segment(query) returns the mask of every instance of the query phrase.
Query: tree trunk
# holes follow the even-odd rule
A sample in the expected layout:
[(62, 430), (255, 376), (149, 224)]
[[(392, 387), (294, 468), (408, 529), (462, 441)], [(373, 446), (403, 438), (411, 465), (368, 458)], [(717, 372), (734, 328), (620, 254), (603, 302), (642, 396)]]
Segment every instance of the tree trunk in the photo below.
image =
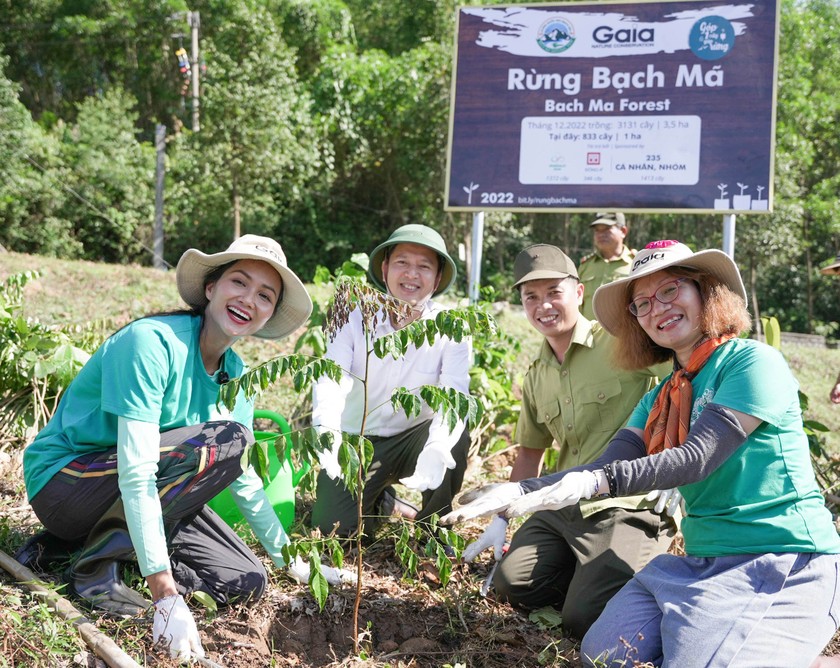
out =
[(807, 333), (813, 333), (813, 303), (814, 299), (813, 294), (812, 267), (811, 245), (810, 240), (810, 230), (808, 217), (806, 216), (803, 225), (805, 253), (806, 287), (807, 311), (807, 318), (806, 329)]
[(236, 240), (241, 236), (241, 200), (236, 177), (234, 176), (232, 180), (232, 198), (233, 208), (234, 224), (233, 239)]

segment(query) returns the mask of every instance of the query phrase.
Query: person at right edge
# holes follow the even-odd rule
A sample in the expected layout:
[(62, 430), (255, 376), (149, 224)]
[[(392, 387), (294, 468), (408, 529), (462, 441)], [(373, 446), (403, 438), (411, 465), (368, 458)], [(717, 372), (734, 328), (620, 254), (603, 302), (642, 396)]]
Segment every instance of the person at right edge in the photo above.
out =
[(639, 368), (672, 357), (676, 370), (638, 404), (627, 424), (597, 461), (548, 476), (495, 486), (441, 520), (448, 523), (501, 511), (508, 517), (577, 505), (583, 498), (622, 497), (660, 487), (679, 487), (687, 511), (681, 525), (686, 556), (663, 554), (650, 561), (611, 600), (582, 640), (580, 653), (584, 666), (624, 666), (805, 668), (811, 664), (837, 630), (840, 611), (840, 538), (814, 475), (800, 409), (797, 382), (780, 351), (763, 343), (738, 336), (751, 327), (743, 282), (733, 259), (719, 250), (692, 251), (682, 243), (667, 240), (650, 243), (638, 255), (629, 276), (599, 288), (593, 302), (599, 322), (619, 340), (618, 361), (626, 368)]

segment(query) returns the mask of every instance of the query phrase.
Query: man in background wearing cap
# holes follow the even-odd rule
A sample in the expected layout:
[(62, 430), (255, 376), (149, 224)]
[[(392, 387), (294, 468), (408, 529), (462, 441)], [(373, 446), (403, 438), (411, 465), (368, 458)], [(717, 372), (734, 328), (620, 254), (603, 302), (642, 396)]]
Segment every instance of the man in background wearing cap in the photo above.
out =
[(592, 298), (597, 288), (618, 278), (628, 276), (631, 262), (637, 251), (629, 248), (624, 243), (628, 230), (623, 213), (599, 213), (590, 225), (593, 232), (594, 252), (583, 257), (580, 262), (579, 278), (584, 288), (583, 304), (580, 311), (588, 320), (595, 320), (595, 315), (592, 306)]
[[(391, 407), (390, 396), (397, 387), (413, 389), (426, 385), (455, 389), (465, 394), (469, 392), (470, 343), (456, 343), (444, 335), (418, 348), (411, 346), (402, 358), (370, 356), (358, 308), (350, 313), (350, 320), (328, 344), (326, 356), (347, 372), (339, 384), (322, 377), (313, 390), (313, 424), (320, 433), (333, 433), (333, 444), (340, 442), (340, 431), (358, 435), (365, 418), (365, 436), (371, 440), (375, 450), (365, 483), (364, 503), (365, 533), (371, 535), (381, 516), (389, 514), (397, 501), (390, 486), (399, 482), (422, 493), (422, 506), (416, 513), (417, 521), (448, 512), (464, 478), (470, 437), (462, 421), (451, 431), (441, 417), (424, 404), (418, 417), (410, 418)], [(412, 306), (412, 316), (400, 322), (384, 317), (373, 335), (378, 338), (400, 329), (417, 319), (434, 318), (443, 308), (430, 299), (448, 289), (456, 277), (456, 268), (439, 233), (424, 225), (410, 224), (400, 227), (371, 253), (368, 276), (373, 284)], [(348, 536), (357, 530), (356, 501), (344, 486), (335, 448), (322, 454), (311, 523), (328, 534), (338, 522), (337, 535)], [(370, 413), (364, 415), (364, 389), (357, 379), (365, 376), (365, 363), (368, 367), (367, 404)]]
[[(545, 451), (557, 442), (559, 470), (594, 461), (625, 422), (642, 395), (655, 386), (657, 379), (646, 370), (628, 372), (614, 367), (611, 357), (615, 340), (596, 322), (582, 317), (579, 310), (584, 290), (573, 262), (557, 247), (541, 243), (524, 249), (515, 260), (514, 277), (528, 321), (546, 339), (525, 377), (520, 415), (515, 434), (519, 447), (510, 477), (511, 483), (540, 475)], [(493, 575), (497, 596), (517, 606), (533, 609), (551, 605), (561, 609), (564, 629), (581, 638), (612, 596), (651, 558), (667, 551), (673, 537), (673, 522), (650, 509), (654, 505), (642, 495), (623, 499), (595, 499), (562, 510), (537, 512), (514, 534), (510, 547)], [(499, 560), (506, 537), (507, 520), (495, 515), (481, 537), (465, 549), (464, 560), (470, 560), (492, 545)]]

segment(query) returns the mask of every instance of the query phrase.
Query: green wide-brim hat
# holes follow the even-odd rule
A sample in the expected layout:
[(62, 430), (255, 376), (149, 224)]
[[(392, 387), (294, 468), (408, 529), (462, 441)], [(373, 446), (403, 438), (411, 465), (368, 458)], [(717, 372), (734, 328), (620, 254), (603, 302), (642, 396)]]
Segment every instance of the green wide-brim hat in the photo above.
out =
[(387, 291), (382, 274), (382, 263), (385, 258), (387, 249), (402, 243), (409, 243), (424, 246), (436, 252), (444, 261), (440, 282), (437, 289), (433, 294), (435, 296), (446, 291), (454, 281), (457, 275), (456, 265), (448, 253), (443, 239), (438, 232), (427, 226), (419, 224), (407, 224), (396, 229), (387, 240), (376, 247), (370, 255), (368, 278), (374, 285), (383, 291)]

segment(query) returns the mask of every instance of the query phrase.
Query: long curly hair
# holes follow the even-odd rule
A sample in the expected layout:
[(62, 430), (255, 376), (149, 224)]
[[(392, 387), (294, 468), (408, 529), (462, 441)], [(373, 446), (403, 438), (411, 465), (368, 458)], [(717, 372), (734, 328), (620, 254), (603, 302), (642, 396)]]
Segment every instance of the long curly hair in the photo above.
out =
[[(683, 277), (692, 280), (699, 290), (703, 306), (701, 317), (701, 329), (705, 336), (715, 338), (728, 333), (739, 335), (750, 332), (751, 322), (744, 299), (711, 274), (690, 268), (675, 266), (662, 271), (677, 278)], [(616, 365), (626, 369), (641, 369), (673, 359), (673, 350), (655, 344), (640, 325), (637, 318), (626, 309), (615, 327), (618, 344), (614, 350)], [(631, 300), (633, 282), (629, 282), (626, 287), (625, 299), (628, 304)]]

